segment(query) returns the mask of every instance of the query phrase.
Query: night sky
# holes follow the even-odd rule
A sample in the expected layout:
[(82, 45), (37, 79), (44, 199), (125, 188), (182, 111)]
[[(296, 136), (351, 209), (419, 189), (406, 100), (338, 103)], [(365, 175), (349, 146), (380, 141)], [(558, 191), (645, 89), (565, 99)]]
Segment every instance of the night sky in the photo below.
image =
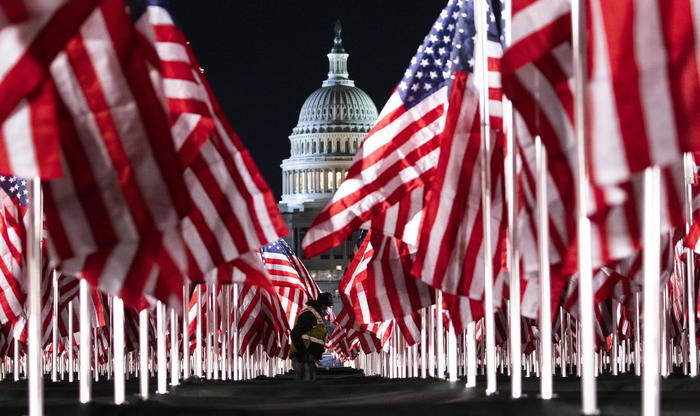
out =
[(373, 99), (379, 112), (401, 78), (411, 58), (445, 4), (442, 0), (301, 0), (171, 0), (178, 19), (225, 111), (278, 199), (281, 194), (281, 161), (289, 156), (289, 135), (296, 124), (300, 108), (308, 95), (320, 86), (328, 71), (326, 55), (332, 47), (334, 21), (340, 19), (343, 26), (343, 43), (350, 56), (348, 65), (351, 79)]

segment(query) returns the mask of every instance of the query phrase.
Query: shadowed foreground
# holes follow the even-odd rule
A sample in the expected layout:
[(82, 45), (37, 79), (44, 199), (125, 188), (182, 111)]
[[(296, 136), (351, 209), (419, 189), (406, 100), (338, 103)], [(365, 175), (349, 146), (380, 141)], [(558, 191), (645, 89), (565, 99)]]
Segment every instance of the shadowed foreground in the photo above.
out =
[[(67, 415), (146, 415), (150, 416), (203, 415), (322, 415), (326, 416), (375, 415), (489, 415), (579, 415), (579, 381), (574, 378), (555, 378), (556, 399), (548, 402), (537, 399), (538, 378), (524, 378), (525, 399), (514, 401), (509, 398), (509, 378), (499, 378), (499, 394), (488, 398), (483, 395), (484, 378), (479, 378), (479, 388), (466, 390), (462, 381), (455, 383), (435, 380), (405, 379), (390, 380), (377, 377), (365, 377), (351, 369), (341, 369), (330, 372), (320, 371), (318, 381), (311, 383), (299, 383), (286, 376), (237, 382), (209, 381), (188, 381), (165, 395), (153, 395), (151, 399), (144, 402), (137, 398), (138, 380), (127, 381), (128, 404), (117, 407), (111, 404), (113, 388), (110, 381), (93, 382), (93, 403), (82, 405), (78, 403), (78, 384), (45, 382), (46, 414), (50, 416)], [(605, 376), (598, 378), (599, 407), (603, 415), (640, 415), (640, 380), (634, 376), (624, 375), (619, 377)], [(676, 376), (662, 381), (663, 395), (662, 409), (664, 414), (697, 414), (700, 407), (700, 380)], [(0, 413), (4, 416), (27, 414), (26, 383), (0, 382)], [(155, 388), (154, 378), (149, 386)]]

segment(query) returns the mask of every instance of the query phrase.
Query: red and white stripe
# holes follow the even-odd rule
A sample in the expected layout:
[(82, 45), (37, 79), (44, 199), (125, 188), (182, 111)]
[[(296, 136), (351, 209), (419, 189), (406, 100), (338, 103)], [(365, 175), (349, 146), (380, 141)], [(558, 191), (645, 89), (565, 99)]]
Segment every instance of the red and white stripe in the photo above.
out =
[(694, 0), (661, 1), (657, 0), (643, 0), (612, 2), (596, 0), (587, 3), (591, 20), (591, 30), (589, 34), (589, 55), (591, 70), (588, 88), (591, 119), (589, 157), (591, 181), (601, 184), (611, 184), (623, 182), (652, 165), (666, 166), (681, 161), (683, 152), (700, 150), (700, 108), (695, 101), (700, 93), (699, 49), (700, 21), (694, 20), (698, 7)]
[(0, 324), (6, 324), (14, 321), (24, 314), (23, 308), (25, 297), (22, 274), (23, 259), (22, 254), (25, 242), (24, 208), (10, 199), (4, 191), (0, 190)]
[(257, 345), (261, 345), (269, 356), (285, 357), (288, 349), (290, 327), (283, 309), (275, 292), (255, 285), (249, 284), (243, 286), (239, 298), (238, 310), (239, 314), (238, 323), (238, 331), (240, 343), (240, 352), (243, 353), (247, 351), (252, 352)]

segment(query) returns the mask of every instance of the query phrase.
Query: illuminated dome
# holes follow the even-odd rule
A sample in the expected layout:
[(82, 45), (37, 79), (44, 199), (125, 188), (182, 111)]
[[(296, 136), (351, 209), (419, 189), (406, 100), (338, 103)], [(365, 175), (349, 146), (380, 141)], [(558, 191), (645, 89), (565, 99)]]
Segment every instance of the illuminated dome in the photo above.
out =
[(304, 210), (310, 207), (318, 208), (326, 204), (346, 175), (354, 155), (360, 144), (375, 122), (378, 115), (376, 107), (368, 95), (354, 84), (349, 77), (347, 66), (348, 56), (342, 45), (340, 22), (335, 25), (335, 35), (333, 47), (328, 55), (329, 65), (328, 79), (305, 100), (299, 115), (298, 123), (289, 137), (291, 144), (290, 158), (284, 160), (281, 166), (283, 171), (283, 192), (280, 208), (284, 211)]

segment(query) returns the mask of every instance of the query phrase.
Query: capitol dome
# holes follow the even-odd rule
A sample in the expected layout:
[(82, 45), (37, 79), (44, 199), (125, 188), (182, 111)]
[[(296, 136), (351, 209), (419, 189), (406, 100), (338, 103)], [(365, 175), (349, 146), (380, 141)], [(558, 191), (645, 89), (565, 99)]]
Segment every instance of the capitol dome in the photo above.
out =
[(349, 56), (342, 44), (340, 22), (335, 25), (335, 35), (333, 47), (328, 55), (329, 67), (328, 77), (317, 90), (311, 93), (302, 106), (297, 124), (289, 137), (291, 144), (290, 157), (282, 162), (283, 180), (283, 193), (279, 208), (284, 212), (303, 211), (309, 208), (323, 208), (345, 177), (354, 155), (362, 141), (378, 117), (376, 106), (368, 95), (355, 85), (354, 81), (349, 78), (347, 63)]

